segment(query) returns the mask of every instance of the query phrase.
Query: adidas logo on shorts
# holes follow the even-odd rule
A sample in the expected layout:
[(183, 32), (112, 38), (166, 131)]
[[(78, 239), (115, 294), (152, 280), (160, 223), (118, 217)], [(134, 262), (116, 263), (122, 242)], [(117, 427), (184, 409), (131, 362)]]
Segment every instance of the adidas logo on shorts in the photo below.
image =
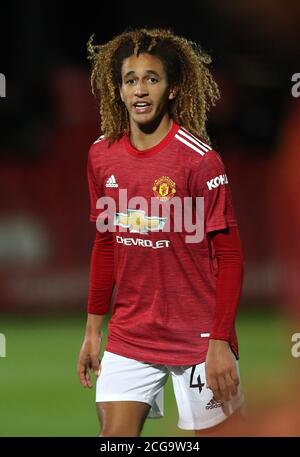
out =
[(223, 405), (219, 402), (213, 399), (211, 399), (207, 404), (205, 408), (206, 408), (206, 410), (217, 408), (222, 406)]
[(108, 187), (118, 187), (118, 185), (114, 176), (115, 175), (112, 175), (107, 179), (106, 184), (105, 186)]

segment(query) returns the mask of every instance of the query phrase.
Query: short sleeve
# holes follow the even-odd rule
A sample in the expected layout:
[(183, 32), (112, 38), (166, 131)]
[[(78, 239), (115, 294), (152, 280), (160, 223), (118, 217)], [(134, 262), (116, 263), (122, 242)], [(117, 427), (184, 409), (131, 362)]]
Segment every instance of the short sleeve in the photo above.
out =
[(97, 201), (102, 195), (103, 197), (103, 192), (100, 186), (97, 182), (95, 175), (95, 172), (93, 166), (93, 162), (91, 156), (91, 148), (88, 155), (87, 167), (87, 171), (88, 185), (90, 200), (90, 209), (89, 220), (93, 222), (96, 222), (98, 216), (100, 211), (96, 207)]
[(212, 150), (205, 154), (193, 175), (191, 181), (191, 188), (192, 196), (199, 196), (204, 197), (204, 224), (206, 233), (217, 230), (220, 230), (229, 227), (238, 225), (234, 211), (230, 186), (228, 180), (223, 162), (218, 153)]

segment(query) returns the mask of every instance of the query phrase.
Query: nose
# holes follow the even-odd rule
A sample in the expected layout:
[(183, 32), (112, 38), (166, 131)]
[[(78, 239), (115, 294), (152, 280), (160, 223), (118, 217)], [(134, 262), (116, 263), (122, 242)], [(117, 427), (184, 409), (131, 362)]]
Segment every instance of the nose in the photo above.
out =
[(148, 94), (148, 92), (146, 84), (142, 81), (137, 81), (134, 92), (135, 95), (140, 97)]

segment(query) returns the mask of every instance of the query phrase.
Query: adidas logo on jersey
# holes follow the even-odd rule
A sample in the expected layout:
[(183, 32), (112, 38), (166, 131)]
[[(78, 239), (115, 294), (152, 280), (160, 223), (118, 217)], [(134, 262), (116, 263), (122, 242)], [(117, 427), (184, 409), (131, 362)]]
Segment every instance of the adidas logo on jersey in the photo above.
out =
[(107, 179), (106, 184), (105, 186), (108, 187), (118, 187), (118, 185), (114, 176), (115, 175), (112, 175)]
[(222, 404), (221, 403), (217, 401), (212, 398), (207, 404), (205, 408), (206, 408), (206, 410), (217, 408), (222, 406)]

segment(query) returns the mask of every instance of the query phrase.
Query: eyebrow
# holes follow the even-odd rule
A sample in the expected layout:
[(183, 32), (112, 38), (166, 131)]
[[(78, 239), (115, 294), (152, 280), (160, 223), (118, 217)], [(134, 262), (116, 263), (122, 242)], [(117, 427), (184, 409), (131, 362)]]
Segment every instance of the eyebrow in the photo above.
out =
[[(145, 72), (147, 75), (152, 74), (156, 75), (157, 77), (161, 77), (160, 76), (156, 71), (152, 70), (146, 70), (146, 72)], [(128, 72), (124, 75), (124, 78), (135, 75), (135, 71), (132, 70)]]

